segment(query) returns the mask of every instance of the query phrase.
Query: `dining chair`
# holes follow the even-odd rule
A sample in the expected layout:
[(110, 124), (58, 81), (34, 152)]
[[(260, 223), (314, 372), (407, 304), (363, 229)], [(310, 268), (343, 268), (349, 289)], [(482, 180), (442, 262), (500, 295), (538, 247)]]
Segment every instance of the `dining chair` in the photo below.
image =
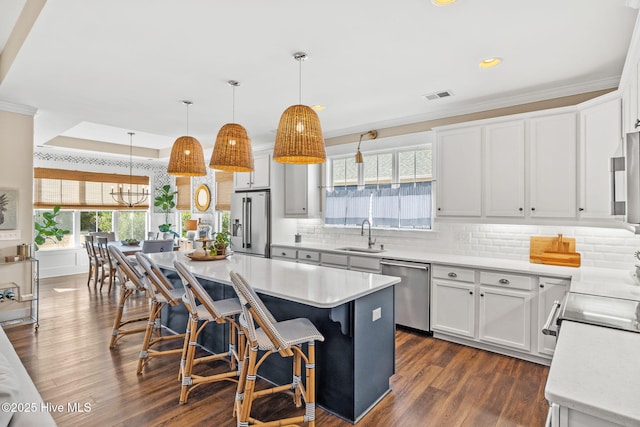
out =
[(146, 254), (146, 253), (169, 252), (173, 250), (174, 243), (174, 239), (168, 239), (164, 240), (144, 240), (142, 245), (141, 252)]
[[(245, 344), (244, 334), (240, 330), (235, 319), (242, 311), (238, 298), (233, 298), (214, 301), (195, 277), (184, 264), (176, 260), (174, 266), (185, 286), (185, 292), (183, 299), (189, 311), (190, 315), (188, 326), (183, 348), (183, 357), (181, 361), (182, 383), (179, 404), (187, 403), (189, 392), (203, 384), (225, 380), (237, 382)], [(229, 328), (229, 344), (228, 351), (197, 358), (195, 356), (198, 337), (206, 325), (211, 322), (215, 322), (219, 324), (227, 324)], [(206, 376), (194, 374), (193, 369), (197, 364), (218, 360), (226, 360), (230, 366), (228, 371)]]
[(109, 242), (117, 240), (116, 239), (115, 232), (111, 231), (109, 232), (90, 232), (89, 234), (95, 237), (105, 237), (107, 238)]
[(175, 288), (159, 267), (146, 255), (139, 252), (134, 255), (138, 264), (143, 270), (148, 280), (147, 281), (150, 298), (149, 315), (146, 329), (137, 365), (137, 374), (141, 374), (145, 365), (154, 357), (168, 356), (183, 353), (183, 348), (163, 350), (159, 350), (152, 348), (154, 345), (177, 339), (185, 339), (186, 333), (180, 334), (161, 335), (162, 326), (161, 323), (161, 311), (166, 305), (177, 306), (183, 303), (182, 297), (185, 292), (184, 288)]
[[(238, 296), (242, 309), (240, 324), (245, 332), (247, 342), (238, 385), (234, 410), (238, 426), (261, 425), (263, 423), (251, 417), (251, 407), (256, 399), (278, 392), (292, 392), (294, 405), (299, 408), (304, 400), (306, 414), (279, 420), (270, 420), (267, 425), (288, 425), (305, 422), (311, 427), (315, 427), (315, 341), (325, 341), (323, 336), (308, 318), (298, 318), (282, 321), (277, 321), (254, 290), (242, 276), (233, 271), (230, 274), (232, 285)], [(258, 369), (268, 357), (276, 353), (284, 358), (293, 357), (293, 373), (291, 383), (259, 390), (254, 390)], [(302, 361), (305, 365), (305, 379), (304, 384), (301, 377)], [(258, 351), (265, 352), (258, 360)], [(303, 348), (304, 343), (307, 347), (306, 355)]]
[(145, 276), (136, 269), (118, 247), (110, 245), (108, 249), (116, 266), (118, 277), (120, 284), (120, 296), (118, 304), (111, 337), (109, 343), (109, 348), (113, 348), (118, 340), (124, 336), (132, 334), (146, 331), (146, 327), (133, 328), (126, 326), (130, 324), (148, 320), (148, 315), (128, 318), (124, 318), (124, 306), (128, 298), (136, 292), (144, 292), (147, 296), (147, 280)]
[(94, 236), (88, 234), (84, 236), (85, 242), (85, 248), (88, 256), (89, 264), (89, 268), (87, 282), (88, 287), (92, 278), (93, 278), (94, 282), (94, 287), (97, 288), (97, 284), (104, 279), (104, 272), (102, 268), (104, 263), (104, 261), (99, 255), (94, 237)]
[(108, 294), (110, 294), (112, 287), (116, 274), (116, 268), (111, 256), (108, 250), (108, 237), (104, 236), (94, 236), (96, 241), (94, 248), (96, 249), (98, 254), (102, 261), (102, 277), (100, 287), (101, 291), (104, 283), (105, 279), (108, 279)]

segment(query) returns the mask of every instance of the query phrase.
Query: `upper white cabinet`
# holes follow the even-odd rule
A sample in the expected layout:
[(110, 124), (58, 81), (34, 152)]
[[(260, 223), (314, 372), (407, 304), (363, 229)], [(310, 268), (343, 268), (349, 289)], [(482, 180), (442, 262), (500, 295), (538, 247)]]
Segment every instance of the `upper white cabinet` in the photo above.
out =
[(296, 217), (300, 218), (315, 217), (320, 215), (320, 164), (303, 165), (285, 164), (284, 171), (284, 213), (285, 217)]
[(577, 144), (576, 113), (565, 113), (533, 118), (529, 119), (529, 155), (530, 177), (530, 216), (535, 217), (568, 218), (576, 217), (577, 191)]
[(236, 172), (234, 175), (234, 190), (244, 190), (269, 188), (270, 184), (270, 164), (271, 162), (270, 155), (263, 155), (254, 157), (254, 172)]
[(580, 113), (580, 166), (580, 190), (578, 206), (580, 218), (611, 218), (611, 204), (613, 197), (611, 193), (610, 176), (610, 158), (622, 155), (622, 107), (620, 98), (613, 98), (605, 102), (582, 109)]
[(484, 190), (485, 214), (489, 216), (504, 216), (523, 217), (525, 205), (525, 130), (524, 119), (510, 122), (489, 125), (484, 128), (484, 160), (485, 182)]
[(482, 161), (481, 144), (482, 140), (480, 127), (469, 127), (467, 128), (444, 131), (437, 134), (437, 193), (436, 200), (438, 216), (481, 216), (481, 203)]

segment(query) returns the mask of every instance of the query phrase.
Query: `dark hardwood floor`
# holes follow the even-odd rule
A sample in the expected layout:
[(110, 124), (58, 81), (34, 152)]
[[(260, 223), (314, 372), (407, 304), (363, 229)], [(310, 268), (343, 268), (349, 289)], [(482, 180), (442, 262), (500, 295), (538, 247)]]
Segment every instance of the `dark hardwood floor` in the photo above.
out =
[[(85, 274), (40, 280), (40, 328), (36, 333), (31, 325), (7, 327), (6, 332), (45, 401), (54, 405), (64, 405), (65, 411), (52, 414), (59, 426), (201, 426), (235, 426), (232, 410), (236, 384), (229, 382), (209, 384), (193, 390), (186, 405), (179, 405), (178, 357), (165, 357), (152, 360), (141, 376), (136, 375), (137, 357), (142, 336), (138, 334), (124, 337), (112, 351), (108, 346), (118, 293), (96, 292), (93, 287), (87, 288)], [(391, 391), (357, 426), (543, 426), (548, 406), (543, 396), (548, 367), (447, 342), (404, 330), (398, 330), (396, 337), (396, 373), (391, 379)], [(264, 399), (255, 406), (257, 417), (267, 419), (300, 413), (301, 409), (293, 408), (288, 396), (276, 395)], [(340, 427), (352, 425), (318, 408), (316, 425)], [(130, 299), (125, 309), (125, 313), (144, 312), (148, 304), (141, 294)], [(88, 412), (68, 412), (67, 403), (87, 404)], [(202, 368), (212, 372), (224, 369), (223, 362)]]

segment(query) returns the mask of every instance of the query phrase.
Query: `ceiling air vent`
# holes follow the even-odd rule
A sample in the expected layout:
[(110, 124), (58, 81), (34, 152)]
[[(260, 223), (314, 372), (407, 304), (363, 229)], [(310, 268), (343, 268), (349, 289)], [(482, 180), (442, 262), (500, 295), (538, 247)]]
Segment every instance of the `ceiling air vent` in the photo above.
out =
[(434, 100), (449, 97), (453, 95), (453, 93), (449, 90), (443, 90), (445, 91), (441, 91), (423, 95), (427, 100)]

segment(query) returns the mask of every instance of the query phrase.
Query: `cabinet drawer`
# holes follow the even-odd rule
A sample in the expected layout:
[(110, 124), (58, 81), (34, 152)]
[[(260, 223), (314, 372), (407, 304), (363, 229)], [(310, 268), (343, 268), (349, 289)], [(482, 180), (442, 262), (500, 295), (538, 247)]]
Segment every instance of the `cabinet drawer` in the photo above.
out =
[(271, 254), (273, 258), (280, 258), (295, 259), (296, 257), (296, 252), (298, 252), (294, 249), (285, 248), (277, 247), (273, 247), (272, 250), (272, 254)]
[(346, 268), (348, 264), (348, 256), (344, 255), (328, 253), (322, 253), (322, 264), (325, 265), (337, 266)]
[(380, 272), (380, 260), (376, 258), (355, 256), (351, 256), (349, 261), (350, 265), (350, 269), (355, 270), (367, 271), (376, 272)]
[(528, 290), (532, 289), (534, 281), (532, 277), (528, 276), (506, 273), (492, 272), (480, 271), (480, 283), (484, 285), (498, 286), (508, 288)]
[(311, 251), (300, 250), (299, 249), (297, 258), (301, 261), (314, 261), (318, 262), (320, 260), (320, 256), (319, 252)]
[(472, 269), (463, 268), (451, 266), (434, 265), (432, 271), (432, 277), (466, 282), (471, 282), (471, 283), (475, 281), (475, 271)]

